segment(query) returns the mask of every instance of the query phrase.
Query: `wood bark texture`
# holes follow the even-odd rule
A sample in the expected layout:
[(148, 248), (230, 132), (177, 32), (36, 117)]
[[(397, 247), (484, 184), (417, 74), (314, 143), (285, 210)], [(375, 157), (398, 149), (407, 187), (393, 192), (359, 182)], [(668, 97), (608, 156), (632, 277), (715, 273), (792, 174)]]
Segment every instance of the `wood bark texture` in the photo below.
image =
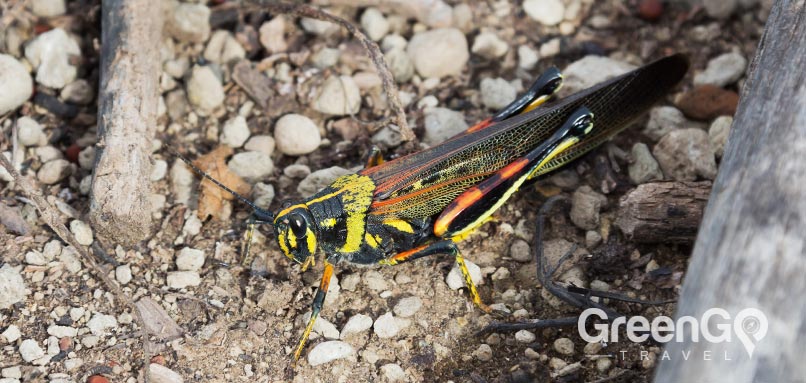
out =
[[(704, 342), (701, 330), (699, 342), (670, 342), (665, 346), (670, 360), (662, 360), (656, 372), (656, 382), (806, 382), (806, 254), (806, 100), (806, 0), (781, 0), (774, 4), (748, 76), (720, 168), (694, 249), (676, 315), (701, 318), (706, 310), (716, 307), (726, 309), (731, 319), (712, 318), (709, 328), (715, 336), (723, 332), (715, 326), (720, 322), (749, 335), (745, 337), (755, 347), (750, 357), (741, 336), (732, 330), (730, 342)], [(756, 308), (764, 314), (768, 325), (765, 336), (757, 341), (752, 334), (763, 334), (764, 322), (736, 316), (745, 308)], [(684, 360), (684, 352), (690, 352), (688, 360)]]
[(162, 7), (149, 0), (103, 0), (102, 7), (101, 81), (99, 93), (98, 132), (99, 138), (92, 184), (90, 218), (94, 229), (100, 236), (112, 239), (117, 243), (130, 245), (146, 238), (151, 229), (150, 186), (151, 161), (150, 154), (158, 108), (160, 63), (159, 49), (163, 24)]
[(654, 182), (640, 185), (620, 200), (618, 217), (615, 223), (630, 240), (641, 243), (691, 243), (695, 240), (711, 188), (711, 181), (700, 182)]

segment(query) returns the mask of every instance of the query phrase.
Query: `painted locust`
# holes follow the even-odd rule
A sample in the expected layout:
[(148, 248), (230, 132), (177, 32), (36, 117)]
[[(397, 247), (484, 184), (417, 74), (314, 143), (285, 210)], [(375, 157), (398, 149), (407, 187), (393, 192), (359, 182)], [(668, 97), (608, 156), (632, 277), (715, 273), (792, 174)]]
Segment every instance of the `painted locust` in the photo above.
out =
[(247, 260), (253, 231), (259, 223), (272, 225), (279, 247), (288, 258), (302, 265), (302, 272), (314, 264), (317, 253), (324, 255), (324, 273), (312, 304), (312, 313), (293, 356), (295, 361), (299, 358), (322, 307), (335, 266), (341, 263), (395, 265), (426, 256), (440, 254), (454, 257), (463, 274), (472, 301), (487, 313), (490, 309), (482, 303), (456, 243), (486, 221), (524, 183), (558, 168), (596, 147), (629, 125), (675, 86), (687, 72), (688, 62), (684, 55), (669, 56), (549, 104), (545, 104), (561, 86), (562, 76), (554, 67), (542, 74), (527, 92), (502, 111), (439, 145), (384, 163), (376, 149), (364, 169), (354, 174), (343, 176), (307, 200), (284, 205), (277, 214), (260, 208), (207, 175), (203, 175), (254, 209), (248, 225), (244, 255)]

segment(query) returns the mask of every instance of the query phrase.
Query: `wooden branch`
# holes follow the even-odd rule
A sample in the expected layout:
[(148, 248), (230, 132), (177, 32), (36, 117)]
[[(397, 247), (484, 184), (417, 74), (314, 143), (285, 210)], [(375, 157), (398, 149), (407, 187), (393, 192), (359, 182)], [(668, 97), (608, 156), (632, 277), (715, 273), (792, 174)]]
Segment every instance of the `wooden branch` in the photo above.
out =
[(628, 239), (641, 243), (692, 243), (696, 236), (711, 187), (711, 181), (700, 182), (661, 182), (642, 184), (621, 199), (619, 205), (618, 217), (615, 222)]
[(149, 200), (151, 164), (150, 154), (158, 108), (160, 63), (159, 48), (162, 37), (162, 8), (147, 0), (103, 0), (102, 5), (102, 29), (101, 74), (99, 97), (98, 126), (99, 139), (93, 178), (90, 211), (90, 218), (97, 233), (125, 245), (130, 245), (146, 238), (150, 232), (151, 212)]
[[(806, 376), (806, 276), (806, 124), (806, 42), (806, 0), (778, 0), (773, 6), (746, 82), (723, 159), (693, 252), (691, 263), (684, 283), (677, 316), (689, 315), (700, 318), (706, 310), (716, 307), (724, 309), (731, 315), (730, 320), (714, 319), (710, 327), (716, 335), (720, 333), (713, 323), (728, 323), (733, 330), (733, 320), (744, 308), (756, 308), (766, 316), (768, 328), (762, 340), (749, 338), (755, 346), (751, 357), (735, 332), (731, 332), (731, 342), (712, 343), (702, 340), (694, 344), (688, 335), (683, 343), (670, 342), (666, 346), (670, 359), (661, 361), (656, 374), (656, 382), (801, 382)], [(765, 324), (761, 320), (757, 323), (760, 335)], [(753, 322), (740, 320), (739, 327)], [(704, 351), (709, 351), (710, 361), (704, 358)], [(681, 352), (691, 352), (686, 361)]]

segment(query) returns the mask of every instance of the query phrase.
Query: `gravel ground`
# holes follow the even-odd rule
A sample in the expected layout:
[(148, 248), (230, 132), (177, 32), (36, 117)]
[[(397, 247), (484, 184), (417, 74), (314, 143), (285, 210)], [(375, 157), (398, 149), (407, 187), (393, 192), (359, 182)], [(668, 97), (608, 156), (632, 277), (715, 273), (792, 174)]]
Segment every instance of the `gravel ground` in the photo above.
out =
[[(615, 225), (619, 199), (639, 184), (664, 180), (710, 180), (715, 177), (746, 69), (760, 36), (771, 1), (703, 1), (702, 6), (678, 2), (658, 7), (660, 1), (527, 0), (520, 2), (413, 1), (406, 7), (379, 0), (377, 8), (343, 6), (332, 0), (325, 9), (354, 23), (381, 46), (420, 144), (406, 143), (385, 118), (391, 115), (379, 78), (359, 43), (333, 24), (239, 9), (226, 1), (172, 4), (162, 48), (161, 104), (152, 164), (154, 236), (134, 248), (120, 247), (113, 238), (96, 238), (86, 219), (96, 139), (100, 1), (33, 0), (4, 2), (0, 22), (0, 120), (0, 150), (26, 176), (36, 180), (80, 244), (92, 247), (106, 271), (140, 307), (152, 334), (150, 375), (157, 382), (205, 381), (312, 382), (398, 381), (513, 382), (544, 381), (648, 381), (663, 349), (652, 344), (587, 345), (572, 327), (477, 336), (478, 329), (499, 318), (479, 312), (469, 301), (450, 258), (431, 258), (391, 268), (339, 268), (307, 350), (294, 370), (289, 357), (304, 326), (322, 267), (303, 273), (282, 256), (268, 231), (257, 235), (256, 259), (248, 270), (237, 267), (248, 208), (224, 200), (199, 219), (198, 178), (164, 148), (170, 146), (197, 158), (225, 144), (235, 150), (223, 157), (229, 170), (246, 180), (256, 204), (276, 210), (284, 200), (309, 196), (338, 176), (357, 169), (371, 144), (379, 145), (388, 159), (439, 142), (503, 107), (552, 64), (565, 73), (564, 96), (668, 54), (686, 51), (693, 65), (681, 86), (638, 124), (555, 175), (517, 194), (490, 222), (461, 244), (486, 302), (512, 313), (512, 320), (559, 318), (577, 313), (538, 286), (532, 257), (535, 213), (548, 196), (562, 193), (571, 196), (571, 209), (552, 216), (543, 244), (548, 258), (555, 260), (575, 243), (579, 248), (558, 280), (647, 300), (676, 299), (692, 244), (637, 244), (626, 239)], [(2, 170), (0, 278), (0, 382), (135, 382), (142, 378), (142, 348), (133, 316), (49, 228)], [(610, 303), (621, 312), (651, 316), (674, 314), (675, 304), (647, 306)], [(236, 85), (238, 73), (256, 74), (257, 81)]]

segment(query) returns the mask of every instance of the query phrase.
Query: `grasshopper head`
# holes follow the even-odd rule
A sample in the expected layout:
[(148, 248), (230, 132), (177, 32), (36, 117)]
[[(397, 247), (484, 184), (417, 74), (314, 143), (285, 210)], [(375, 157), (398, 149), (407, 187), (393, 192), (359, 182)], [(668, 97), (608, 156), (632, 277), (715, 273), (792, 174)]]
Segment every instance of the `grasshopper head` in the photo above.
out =
[(286, 256), (298, 263), (302, 264), (303, 271), (310, 265), (314, 264), (314, 258), (317, 248), (317, 234), (315, 230), (314, 220), (310, 212), (306, 206), (302, 204), (297, 204), (289, 207), (281, 211), (274, 220), (274, 229), (276, 238), (279, 246)]

